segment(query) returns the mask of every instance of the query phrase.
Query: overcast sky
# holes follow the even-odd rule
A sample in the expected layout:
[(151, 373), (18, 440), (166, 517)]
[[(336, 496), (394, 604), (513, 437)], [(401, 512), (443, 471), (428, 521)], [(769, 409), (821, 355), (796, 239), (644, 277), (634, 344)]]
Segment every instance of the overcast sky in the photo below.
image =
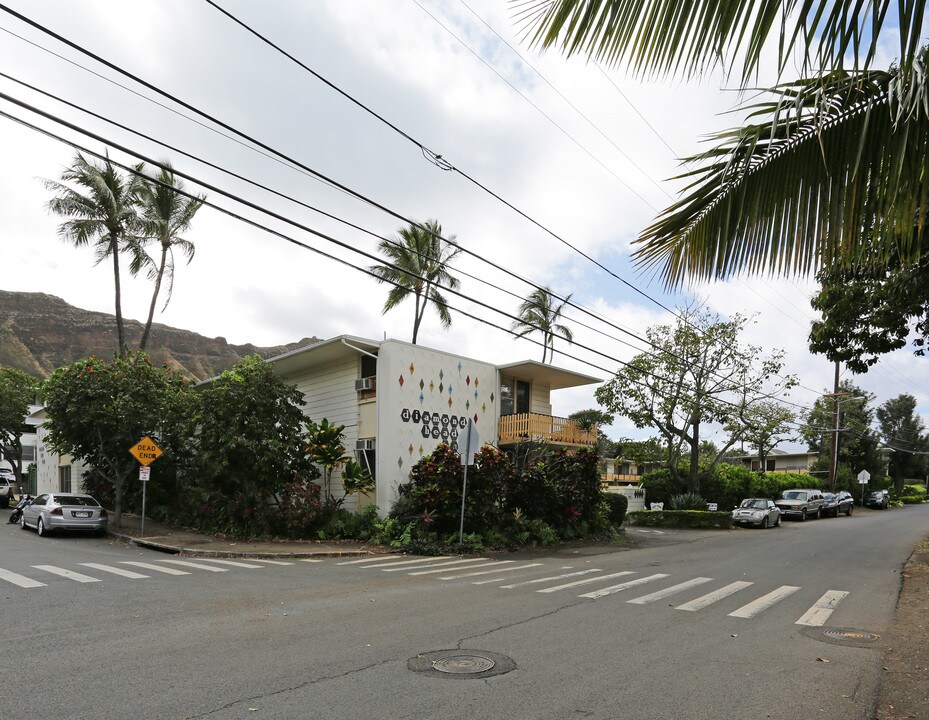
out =
[[(218, 0), (218, 4), (397, 129), (384, 123), (205, 3), (191, 0), (11, 0), (8, 5), (63, 37), (394, 213), (374, 207), (253, 146), (6, 13), (0, 13), (0, 67), (5, 73), (193, 155), (196, 160), (90, 117), (0, 77), (0, 90), (151, 158), (169, 159), (179, 170), (364, 252), (373, 253), (378, 239), (202, 164), (205, 160), (379, 235), (392, 237), (407, 219), (434, 218), (470, 252), (456, 263), (463, 293), (489, 308), (449, 295), (452, 306), (487, 322), (454, 312), (452, 329), (443, 332), (435, 313), (427, 313), (419, 343), (495, 363), (541, 358), (541, 348), (493, 327), (512, 324), (494, 308), (513, 314), (534, 281), (611, 321), (613, 328), (571, 309), (566, 314), (577, 344), (556, 343), (555, 364), (603, 378), (645, 347), (615, 325), (640, 335), (650, 325), (674, 321), (667, 309), (699, 301), (725, 316), (738, 312), (754, 316), (744, 342), (788, 353), (785, 371), (799, 375), (801, 385), (786, 399), (806, 407), (832, 386), (833, 365), (806, 350), (815, 284), (808, 278), (740, 278), (669, 293), (629, 265), (630, 242), (676, 195), (677, 158), (697, 151), (701, 137), (735, 124), (737, 117), (719, 115), (735, 106), (741, 97), (721, 75), (690, 83), (662, 79), (639, 83), (625, 72), (526, 48), (506, 0), (278, 0), (273, 3)], [(273, 345), (343, 334), (410, 340), (413, 308), (408, 302), (384, 316), (381, 311), (388, 288), (350, 266), (368, 267), (371, 260), (208, 190), (215, 203), (346, 264), (206, 207), (186, 237), (197, 245), (194, 261), (178, 267), (172, 301), (155, 321), (241, 344)], [(112, 268), (94, 265), (93, 250), (73, 248), (59, 239), (41, 178), (57, 178), (73, 157), (73, 148), (0, 117), (0, 275), (4, 289), (53, 294), (80, 308), (113, 313)], [(929, 421), (927, 362), (905, 350), (887, 356), (864, 377), (843, 373), (882, 402), (907, 391), (917, 397), (920, 413)], [(124, 280), (124, 315), (145, 319), (152, 285), (143, 277)], [(1, 109), (102, 153), (107, 147), (3, 101)], [(553, 394), (554, 413), (561, 416), (595, 405), (592, 386)], [(648, 435), (619, 418), (606, 432), (613, 437)], [(398, 130), (425, 146), (460, 172), (440, 168)], [(113, 160), (137, 163), (137, 159), (111, 147)]]

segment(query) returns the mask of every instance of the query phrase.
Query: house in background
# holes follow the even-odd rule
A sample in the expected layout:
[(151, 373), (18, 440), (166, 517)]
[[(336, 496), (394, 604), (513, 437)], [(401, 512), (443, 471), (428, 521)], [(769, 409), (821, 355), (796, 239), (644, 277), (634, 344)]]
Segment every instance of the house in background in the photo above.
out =
[(772, 449), (765, 459), (765, 467), (762, 469), (757, 455), (747, 455), (734, 458), (731, 462), (741, 464), (755, 471), (763, 470), (769, 472), (785, 472), (803, 474), (809, 473), (811, 467), (819, 457), (819, 453), (813, 452), (790, 453), (779, 449)]
[(27, 419), (27, 423), (36, 426), (35, 463), (36, 470), (34, 480), (30, 477), (29, 487), (25, 489), (32, 495), (55, 492), (85, 492), (82, 475), (90, 468), (81, 461), (72, 459), (70, 455), (60, 455), (51, 449), (47, 441), (48, 430), (43, 426), (47, 416), (44, 408), (37, 408)]
[[(34, 473), (30, 474), (29, 469), (36, 462), (38, 441), (38, 426), (40, 421), (34, 417), (35, 412), (42, 407), (38, 405), (29, 405), (29, 414), (24, 420), (25, 427), (20, 439), (22, 450), (21, 464), (22, 472), (22, 490), (34, 494), (31, 489), (35, 483)], [(0, 456), (0, 467), (7, 468), (13, 472), (12, 464)]]
[(494, 445), (503, 449), (528, 440), (568, 448), (595, 447), (597, 439), (596, 429), (585, 431), (572, 421), (552, 416), (551, 393), (556, 390), (600, 383), (597, 378), (533, 361), (496, 365), (396, 340), (377, 341), (351, 336), (338, 336), (268, 360), (277, 375), (303, 392), (306, 415), (317, 422), (324, 418), (345, 426), (345, 444), (374, 476), (376, 485), (374, 498), (349, 497), (345, 507), (357, 508), (373, 501), (385, 513), (397, 499), (397, 487), (408, 480), (411, 468), (443, 442), (463, 451), (469, 420), (482, 445)]

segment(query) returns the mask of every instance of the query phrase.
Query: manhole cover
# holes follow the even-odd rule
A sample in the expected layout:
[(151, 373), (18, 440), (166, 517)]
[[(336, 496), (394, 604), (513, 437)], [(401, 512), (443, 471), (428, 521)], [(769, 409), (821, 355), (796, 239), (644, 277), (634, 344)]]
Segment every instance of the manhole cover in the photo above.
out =
[(854, 630), (838, 629), (830, 629), (824, 631), (824, 635), (830, 638), (840, 640), (847, 640), (857, 642), (873, 642), (879, 639), (879, 635), (872, 633)]
[(516, 668), (516, 663), (509, 657), (496, 653), (480, 650), (458, 649), (449, 649), (420, 654), (408, 660), (408, 667), (411, 671), (434, 677), (440, 677), (448, 679), (482, 679), (506, 673)]
[(482, 673), (492, 669), (495, 665), (494, 661), (485, 657), (473, 655), (460, 655), (440, 659), (433, 662), (433, 668), (443, 673), (466, 674)]

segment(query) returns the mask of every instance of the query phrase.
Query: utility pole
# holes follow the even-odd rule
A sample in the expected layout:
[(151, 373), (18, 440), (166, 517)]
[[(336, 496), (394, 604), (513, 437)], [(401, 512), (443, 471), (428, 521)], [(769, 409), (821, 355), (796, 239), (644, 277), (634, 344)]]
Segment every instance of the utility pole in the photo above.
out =
[(838, 454), (839, 420), (840, 362), (836, 361), (835, 366), (833, 400), (833, 424), (828, 483), (831, 492), (835, 492)]

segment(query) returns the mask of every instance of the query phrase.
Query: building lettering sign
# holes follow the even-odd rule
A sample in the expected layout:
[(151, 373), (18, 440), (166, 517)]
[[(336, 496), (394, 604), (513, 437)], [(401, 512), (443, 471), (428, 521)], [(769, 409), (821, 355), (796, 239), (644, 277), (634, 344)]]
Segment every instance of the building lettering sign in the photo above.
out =
[(421, 425), (420, 433), (424, 439), (434, 439), (449, 443), (452, 449), (457, 452), (460, 430), (467, 427), (468, 420), (467, 416), (457, 416), (444, 413), (424, 411), (418, 409), (402, 408), (400, 416), (402, 422)]
[(163, 454), (162, 449), (149, 437), (147, 436), (131, 447), (128, 451), (144, 466), (148, 466)]

